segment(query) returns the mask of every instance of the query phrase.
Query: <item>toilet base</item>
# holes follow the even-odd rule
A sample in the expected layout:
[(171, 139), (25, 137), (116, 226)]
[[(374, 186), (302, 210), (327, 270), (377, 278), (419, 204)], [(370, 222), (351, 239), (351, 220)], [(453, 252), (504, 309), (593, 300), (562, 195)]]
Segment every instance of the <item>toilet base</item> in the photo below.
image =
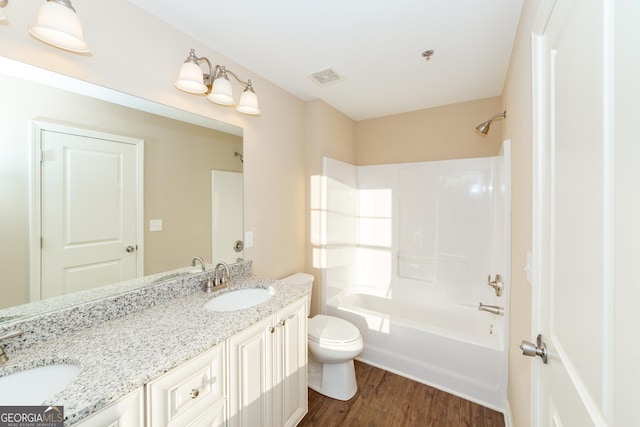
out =
[(308, 360), (308, 386), (317, 392), (328, 397), (339, 400), (346, 401), (352, 398), (357, 391), (357, 384), (353, 359), (339, 363), (323, 363), (318, 361), (310, 352)]

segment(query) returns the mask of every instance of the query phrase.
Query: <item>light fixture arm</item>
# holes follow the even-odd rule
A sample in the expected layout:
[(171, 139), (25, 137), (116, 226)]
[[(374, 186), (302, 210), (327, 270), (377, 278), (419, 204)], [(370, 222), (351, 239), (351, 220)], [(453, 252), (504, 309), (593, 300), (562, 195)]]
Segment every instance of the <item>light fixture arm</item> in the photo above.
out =
[[(208, 58), (204, 57), (197, 57), (194, 49), (190, 49), (189, 55), (184, 62), (190, 62), (199, 65), (204, 62), (208, 65), (209, 73), (203, 73), (203, 82), (208, 88), (208, 93), (211, 91), (214, 80), (218, 78), (224, 78), (228, 80), (228, 74), (232, 75), (238, 82), (245, 86), (245, 90), (254, 91), (251, 80), (244, 81), (236, 74), (232, 70), (228, 69), (223, 65), (217, 65), (213, 66)], [(47, 0), (50, 1), (69, 1), (67, 0)]]
[(224, 66), (216, 65), (214, 71), (214, 79), (219, 78), (217, 77), (227, 78), (227, 74), (231, 75), (240, 83), (246, 87), (253, 89), (251, 79), (244, 81), (240, 78), (232, 71), (228, 69)]

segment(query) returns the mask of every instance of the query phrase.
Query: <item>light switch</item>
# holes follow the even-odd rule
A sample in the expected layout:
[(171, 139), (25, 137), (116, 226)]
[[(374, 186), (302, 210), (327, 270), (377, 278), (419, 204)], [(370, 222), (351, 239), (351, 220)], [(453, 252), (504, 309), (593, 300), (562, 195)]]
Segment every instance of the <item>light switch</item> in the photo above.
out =
[(244, 248), (251, 248), (253, 245), (253, 232), (251, 231), (246, 231), (245, 234), (244, 244)]
[(163, 226), (162, 219), (153, 219), (149, 221), (149, 231), (152, 232), (158, 232), (163, 230)]

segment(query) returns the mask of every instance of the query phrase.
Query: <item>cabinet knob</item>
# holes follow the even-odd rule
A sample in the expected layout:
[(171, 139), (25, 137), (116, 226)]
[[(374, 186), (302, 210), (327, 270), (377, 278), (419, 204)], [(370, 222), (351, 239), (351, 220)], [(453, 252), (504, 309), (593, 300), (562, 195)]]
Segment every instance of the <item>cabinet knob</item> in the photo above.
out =
[(270, 333), (274, 333), (275, 331), (275, 327), (271, 326), (267, 329)]
[(196, 399), (199, 395), (199, 390), (197, 389), (192, 389), (189, 394), (189, 395), (192, 399)]

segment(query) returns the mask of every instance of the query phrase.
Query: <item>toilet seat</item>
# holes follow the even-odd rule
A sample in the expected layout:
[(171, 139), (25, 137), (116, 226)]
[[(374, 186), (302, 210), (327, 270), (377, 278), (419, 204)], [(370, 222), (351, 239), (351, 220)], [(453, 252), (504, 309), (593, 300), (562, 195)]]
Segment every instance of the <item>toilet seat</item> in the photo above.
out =
[(347, 321), (339, 318), (319, 314), (308, 320), (308, 339), (313, 342), (325, 345), (342, 345), (351, 344), (361, 339), (360, 331), (354, 325)]

